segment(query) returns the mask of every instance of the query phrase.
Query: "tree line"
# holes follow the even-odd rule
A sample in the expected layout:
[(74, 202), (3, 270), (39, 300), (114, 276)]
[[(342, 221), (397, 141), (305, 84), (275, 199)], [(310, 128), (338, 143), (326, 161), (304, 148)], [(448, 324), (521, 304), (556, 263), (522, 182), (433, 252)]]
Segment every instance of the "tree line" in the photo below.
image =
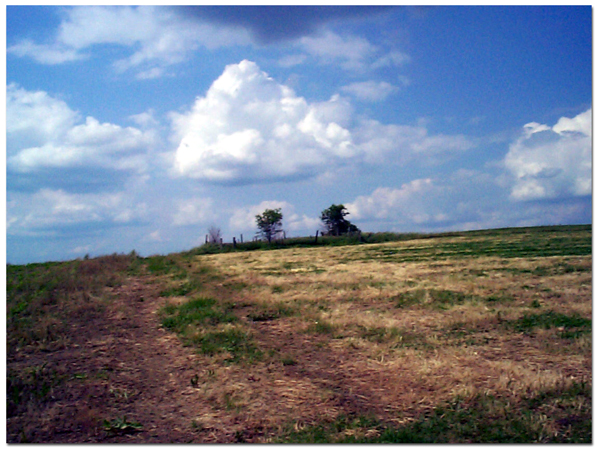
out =
[[(345, 218), (349, 213), (343, 204), (332, 204), (330, 207), (322, 211), (321, 216), (323, 227), (322, 235), (339, 236), (346, 234), (361, 232), (357, 227)], [(267, 209), (261, 214), (255, 216), (259, 237), (266, 239), (269, 243), (274, 239), (284, 233), (282, 225), (283, 215), (280, 208), (275, 209)]]
[[(329, 207), (321, 212), (321, 219), (322, 225), (321, 236), (340, 236), (349, 234), (360, 233), (360, 229), (345, 218), (349, 213), (343, 204), (333, 204)], [(285, 236), (285, 232), (283, 228), (283, 214), (280, 207), (275, 209), (265, 209), (262, 214), (255, 215), (256, 226), (258, 230), (256, 234), (257, 238), (266, 240), (270, 243), (274, 240)], [(217, 244), (223, 243), (219, 229), (213, 226), (208, 231), (206, 238), (206, 243)], [(234, 244), (237, 242), (234, 237)], [(318, 236), (319, 230), (316, 231)]]

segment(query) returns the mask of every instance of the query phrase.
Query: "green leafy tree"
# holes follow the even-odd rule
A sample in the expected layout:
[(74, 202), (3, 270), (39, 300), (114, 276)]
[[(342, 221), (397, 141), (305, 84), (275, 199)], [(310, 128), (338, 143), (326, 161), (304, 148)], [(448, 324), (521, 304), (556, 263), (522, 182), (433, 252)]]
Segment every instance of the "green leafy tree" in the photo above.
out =
[(357, 227), (345, 218), (349, 213), (343, 204), (338, 205), (332, 204), (330, 207), (322, 211), (321, 215), (321, 219), (324, 225), (327, 234), (338, 236), (344, 234), (357, 232), (361, 231)]
[(281, 212), (281, 208), (276, 209), (267, 209), (260, 215), (256, 215), (256, 223), (259, 230), (259, 235), (267, 239), (269, 243), (280, 233), (283, 231), (282, 226), (282, 222), (283, 216)]

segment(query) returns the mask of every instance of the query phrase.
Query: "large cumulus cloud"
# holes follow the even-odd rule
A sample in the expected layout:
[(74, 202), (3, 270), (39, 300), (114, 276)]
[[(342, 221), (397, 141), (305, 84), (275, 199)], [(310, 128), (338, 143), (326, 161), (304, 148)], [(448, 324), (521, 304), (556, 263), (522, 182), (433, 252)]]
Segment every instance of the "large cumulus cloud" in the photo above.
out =
[(178, 145), (175, 157), (175, 169), (181, 175), (216, 182), (230, 182), (241, 183), (259, 180), (271, 180), (312, 175), (324, 166), (342, 163), (357, 154), (357, 150), (353, 144), (350, 133), (345, 126), (349, 116), (350, 107), (342, 98), (334, 97), (328, 102), (310, 104), (291, 89), (274, 81), (254, 63), (246, 60), (238, 64), (227, 66), (222, 75), (212, 84), (205, 97), (198, 98), (190, 111), (184, 114), (172, 113), (174, 138)]
[(211, 86), (205, 96), (197, 99), (189, 111), (182, 113), (172, 113), (173, 139), (176, 146), (174, 169), (179, 175), (215, 183), (239, 184), (305, 178), (331, 172), (348, 165), (400, 163), (412, 158), (424, 161), (441, 153), (456, 153), (471, 147), (472, 143), (465, 136), (429, 135), (426, 127), (416, 126), (385, 125), (373, 120), (355, 117), (351, 103), (345, 98), (336, 94), (329, 101), (310, 103), (287, 86), (278, 83), (261, 70), (254, 62), (245, 60), (240, 63), (227, 66), (223, 73)]
[(522, 134), (511, 146), (504, 160), (504, 164), (513, 178), (511, 197), (517, 200), (527, 200), (550, 199), (591, 195), (592, 190), (591, 181), (592, 174), (591, 145), (591, 108), (573, 118), (562, 117), (553, 127), (533, 122), (525, 125)]

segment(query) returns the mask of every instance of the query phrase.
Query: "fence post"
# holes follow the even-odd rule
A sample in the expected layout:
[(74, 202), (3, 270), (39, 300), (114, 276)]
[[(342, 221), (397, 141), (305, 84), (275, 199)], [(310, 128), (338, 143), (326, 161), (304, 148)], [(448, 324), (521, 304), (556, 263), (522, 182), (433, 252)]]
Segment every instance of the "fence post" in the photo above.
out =
[(318, 242), (318, 238), (319, 230), (317, 230), (315, 236), (315, 244), (319, 243)]
[(233, 247), (236, 248), (236, 239), (237, 238), (233, 237)]

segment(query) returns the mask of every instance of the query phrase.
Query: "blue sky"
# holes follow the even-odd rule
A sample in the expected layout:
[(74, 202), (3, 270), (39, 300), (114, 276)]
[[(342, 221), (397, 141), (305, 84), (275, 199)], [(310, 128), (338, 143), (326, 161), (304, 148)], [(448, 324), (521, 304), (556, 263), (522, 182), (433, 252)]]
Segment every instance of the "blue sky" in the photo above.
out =
[(592, 223), (591, 150), (592, 56), (591, 6), (414, 7), (217, 7), (95, 6), (61, 7), (7, 6), (6, 189), (7, 262), (18, 264), (137, 250), (142, 256), (180, 251), (202, 244), (209, 226), (219, 227), (226, 241), (242, 234), (249, 240), (256, 232), (254, 216), (267, 208), (282, 208), (287, 236), (310, 235), (320, 227), (320, 212), (333, 203), (347, 205), (350, 220), (364, 231), (442, 231), (553, 224)]

